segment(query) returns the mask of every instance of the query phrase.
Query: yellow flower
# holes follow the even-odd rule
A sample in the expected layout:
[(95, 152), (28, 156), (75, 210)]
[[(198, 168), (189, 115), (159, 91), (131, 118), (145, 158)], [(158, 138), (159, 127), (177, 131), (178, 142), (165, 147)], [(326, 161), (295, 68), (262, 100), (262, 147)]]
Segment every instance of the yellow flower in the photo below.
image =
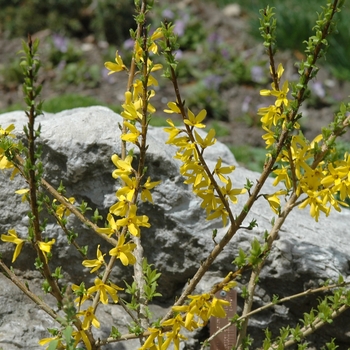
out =
[(62, 346), (62, 342), (59, 339), (61, 338), (59, 336), (55, 336), (55, 337), (44, 338), (40, 340), (38, 341), (40, 342), (38, 342), (40, 346), (43, 346), (53, 341), (58, 340), (59, 340), (57, 344), (55, 348), (57, 349), (58, 348)]
[(208, 311), (208, 315), (220, 318), (224, 318), (226, 315), (226, 313), (223, 307), (225, 306), (229, 306), (230, 304), (230, 302), (222, 299), (218, 299), (215, 297), (213, 297), (213, 299), (210, 305), (210, 307)]
[(2, 234), (1, 236), (1, 240), (5, 242), (7, 242), (14, 243), (16, 246), (13, 256), (12, 261), (12, 263), (16, 260), (20, 253), (24, 243), (24, 240), (23, 240), (19, 238), (18, 237), (15, 229), (11, 229), (9, 230), (8, 231), (8, 235)]
[(83, 316), (84, 318), (82, 324), (82, 326), (83, 330), (86, 330), (90, 328), (91, 323), (96, 328), (100, 328), (100, 323), (94, 314), (92, 305), (89, 308), (83, 311), (77, 313), (77, 316)]
[(231, 281), (227, 283), (222, 289), (227, 292), (228, 292), (232, 289), (237, 286), (237, 282), (235, 281)]
[(217, 198), (217, 197), (212, 186), (209, 187), (205, 189), (195, 191), (195, 194), (203, 200), (201, 204), (202, 208), (206, 209), (208, 215), (212, 210), (213, 210), (217, 208), (218, 204), (222, 202)]
[(154, 188), (156, 186), (162, 182), (160, 181), (149, 182), (151, 181), (150, 177), (148, 177), (146, 182), (142, 185), (141, 198), (142, 201), (148, 201), (152, 203), (153, 203), (153, 201), (151, 193), (149, 190)]
[(110, 213), (112, 213), (117, 216), (125, 216), (127, 213), (129, 206), (129, 202), (126, 198), (125, 196), (121, 195), (117, 197), (119, 201), (111, 206), (110, 209)]
[(73, 284), (72, 283), (71, 288), (73, 292), (77, 297), (74, 301), (78, 306), (80, 308), (81, 305), (87, 300), (91, 298), (91, 295), (88, 294), (86, 289), (85, 286), (84, 282), (82, 282), (79, 286), (75, 284)]
[(0, 127), (0, 137), (4, 137), (2, 136), (8, 137), (15, 138), (15, 135), (13, 134), (11, 134), (11, 130), (12, 132), (15, 128), (14, 124), (10, 124), (6, 129), (4, 129)]
[(268, 201), (271, 208), (274, 212), (275, 214), (279, 214), (281, 205), (280, 204), (280, 200), (278, 196), (287, 194), (287, 191), (283, 190), (280, 190), (271, 195), (264, 195), (264, 198)]
[(283, 181), (284, 182), (287, 189), (289, 189), (292, 187), (292, 183), (288, 173), (288, 168), (282, 166), (282, 167), (283, 168), (274, 170), (273, 173), (277, 175), (277, 176), (274, 181), (273, 184), (275, 186), (281, 181)]
[(171, 119), (167, 119), (166, 122), (172, 127), (170, 128), (164, 128), (163, 130), (168, 133), (169, 133), (169, 138), (166, 143), (167, 144), (171, 144), (182, 131), (183, 133), (183, 130), (179, 129), (176, 127)]
[(311, 191), (315, 192), (318, 191), (321, 185), (321, 181), (323, 177), (323, 172), (321, 168), (311, 169), (310, 167), (305, 173), (303, 177), (301, 178), (296, 191), (297, 195), (299, 195), (304, 192)]
[(312, 155), (309, 151), (310, 148), (306, 140), (303, 136), (299, 135), (293, 135), (290, 147), (290, 152), (292, 156), (292, 159), (289, 159), (289, 154), (287, 151), (283, 151), (283, 155), (290, 161), (294, 162), (295, 173), (298, 179), (302, 178), (303, 171), (301, 170), (307, 171), (312, 170), (306, 162)]
[[(348, 197), (350, 197), (350, 181), (342, 181), (339, 188), (340, 199), (343, 201)], [(349, 175), (347, 176), (350, 176), (350, 172)]]
[[(100, 293), (100, 301), (104, 304), (108, 304), (108, 297), (107, 293), (109, 294), (114, 302), (117, 303), (119, 298), (118, 299), (117, 290), (123, 290), (123, 288), (121, 288), (113, 284), (113, 287), (103, 283), (101, 279), (97, 278), (94, 280), (95, 286), (89, 288), (87, 291), (88, 294), (92, 294), (99, 291)], [(84, 326), (83, 329), (85, 329)]]
[(122, 124), (128, 128), (130, 132), (121, 135), (121, 139), (124, 141), (134, 143), (134, 144), (137, 143), (138, 139), (139, 135), (140, 137), (140, 132), (136, 127), (136, 126), (126, 121)]
[(167, 340), (166, 338), (165, 342), (162, 345), (160, 349), (163, 350), (169, 349), (168, 348), (171, 342), (175, 343), (174, 344), (174, 349), (176, 350), (180, 350), (180, 340), (186, 340), (187, 338), (181, 334), (180, 335), (179, 331), (174, 331), (166, 333)]
[(102, 253), (100, 250), (100, 245), (98, 245), (97, 250), (97, 259), (89, 260), (84, 260), (82, 263), (82, 265), (88, 268), (92, 268), (90, 272), (91, 273), (92, 273), (98, 270), (101, 266), (105, 264), (104, 258), (105, 254), (102, 255)]
[(200, 123), (205, 119), (207, 113), (204, 109), (199, 112), (197, 116), (196, 117), (192, 111), (188, 109), (188, 119), (184, 119), (184, 123), (190, 126), (200, 128), (205, 128), (205, 124)]
[(213, 219), (221, 217), (222, 218), (223, 226), (226, 226), (227, 223), (228, 213), (223, 204), (222, 204), (217, 208), (216, 208), (212, 213), (208, 215), (206, 219), (209, 220), (213, 220)]
[(287, 94), (289, 90), (288, 85), (288, 81), (285, 81), (283, 85), (281, 90), (276, 90), (274, 84), (272, 84), (272, 90), (268, 90), (264, 89), (260, 91), (260, 95), (265, 96), (272, 96), (270, 95), (277, 97), (275, 104), (276, 107), (280, 107), (283, 103), (286, 106), (288, 106), (289, 102), (287, 98)]
[(227, 183), (226, 186), (221, 188), (222, 192), (225, 196), (228, 196), (232, 203), (236, 204), (238, 200), (236, 196), (242, 194), (246, 193), (248, 191), (244, 188), (240, 188), (236, 189), (232, 188), (232, 183), (230, 178), (229, 178)]
[(22, 195), (22, 197), (21, 201), (24, 202), (28, 199), (27, 194), (29, 193), (29, 189), (18, 189), (20, 190), (16, 190), (15, 193), (18, 194)]
[(123, 70), (127, 70), (127, 68), (124, 64), (121, 57), (118, 53), (118, 51), (117, 49), (115, 59), (116, 63), (111, 62), (107, 62), (105, 63), (105, 67), (111, 71), (107, 74), (109, 75)]
[(46, 263), (48, 263), (47, 254), (51, 252), (52, 245), (55, 243), (55, 239), (52, 239), (52, 240), (48, 242), (38, 241), (38, 244), (39, 248), (42, 252), (45, 258)]
[(275, 142), (275, 135), (274, 131), (273, 131), (269, 129), (264, 125), (262, 125), (262, 128), (268, 132), (261, 137), (265, 140), (266, 145), (266, 149), (267, 149), (272, 146)]
[(170, 114), (174, 113), (181, 114), (181, 112), (180, 108), (179, 108), (177, 103), (173, 102), (170, 102), (166, 105), (170, 108), (169, 109), (165, 109), (164, 112), (166, 113), (170, 113)]
[(349, 173), (347, 168), (341, 166), (334, 168), (333, 164), (330, 163), (328, 166), (328, 174), (322, 179), (321, 184), (325, 186), (325, 187), (329, 187), (333, 186), (335, 187), (334, 191), (337, 191), (341, 186), (342, 181), (347, 177)]
[(262, 115), (261, 119), (260, 120), (262, 124), (268, 128), (269, 128), (273, 125), (272, 124), (276, 126), (278, 121), (284, 117), (284, 116), (281, 112), (280, 108), (279, 108), (274, 105), (272, 105), (268, 107), (263, 107), (259, 109), (258, 114), (258, 115)]
[(130, 175), (133, 171), (132, 165), (131, 165), (133, 158), (131, 155), (126, 156), (124, 160), (120, 158), (117, 154), (113, 154), (111, 158), (113, 163), (118, 169), (114, 170), (112, 174), (113, 178), (119, 178), (121, 174)]
[(72, 337), (73, 336), (75, 340), (74, 345), (75, 348), (81, 340), (83, 341), (85, 345), (87, 350), (91, 350), (92, 348), (91, 344), (85, 331), (83, 330), (79, 331), (77, 331), (72, 333)]
[(107, 215), (108, 227), (103, 228), (99, 228), (98, 227), (97, 232), (105, 234), (107, 234), (109, 237), (118, 231), (117, 225), (114, 218), (111, 213), (108, 213)]
[(142, 107), (142, 102), (140, 98), (135, 101), (132, 100), (132, 94), (130, 91), (126, 91), (128, 92), (125, 92), (125, 102), (122, 106), (124, 110), (121, 114), (123, 118), (130, 120), (142, 120), (142, 114), (140, 111)]
[[(185, 322), (185, 326), (188, 330), (192, 330), (196, 328), (201, 327), (209, 320), (210, 316), (208, 313), (210, 302), (210, 295), (207, 293), (197, 295), (191, 295), (187, 297), (192, 300), (188, 306), (188, 310), (186, 314)], [(199, 317), (205, 322), (199, 322), (198, 317)], [(197, 316), (197, 320), (198, 321), (194, 321), (195, 314)]]
[[(156, 349), (160, 349), (162, 345), (164, 340), (163, 338), (163, 334), (161, 330), (162, 329), (154, 328), (148, 328), (148, 331), (152, 334), (150, 334), (141, 348), (138, 349), (141, 350)], [(153, 341), (157, 338), (158, 347), (157, 348), (155, 342)]]
[(201, 163), (197, 161), (193, 161), (189, 160), (180, 167), (180, 172), (183, 176), (189, 178), (183, 183), (188, 184), (193, 184), (194, 189), (195, 188), (199, 188), (197, 187), (201, 182), (203, 178), (208, 179), (202, 166), (201, 167)]
[(204, 140), (196, 131), (195, 129), (194, 133), (196, 141), (201, 147), (203, 149), (207, 148), (207, 147), (211, 146), (216, 143), (215, 134), (215, 130), (211, 128)]
[(7, 157), (3, 154), (0, 154), (0, 168), (1, 170), (13, 168), (14, 166), (12, 162), (8, 161)]
[(133, 243), (129, 243), (125, 244), (125, 235), (121, 234), (118, 240), (117, 246), (109, 251), (110, 256), (117, 256), (121, 261), (124, 266), (131, 264), (131, 265), (135, 264), (136, 260), (136, 259), (132, 253), (136, 246), (137, 245)]
[(140, 216), (136, 216), (136, 213), (137, 209), (136, 205), (131, 205), (130, 208), (129, 212), (127, 217), (119, 220), (116, 223), (118, 227), (120, 227), (127, 226), (130, 233), (133, 235), (138, 237), (140, 234), (140, 226), (146, 227), (150, 227), (151, 226), (148, 222), (148, 217), (145, 215)]
[[(280, 79), (284, 71), (284, 69), (281, 63), (279, 63), (277, 70), (277, 75), (278, 79)], [(272, 74), (272, 69), (270, 65), (270, 71)]]
[[(174, 331), (178, 331), (182, 328), (180, 327), (184, 327), (184, 322), (181, 315), (179, 314), (172, 318), (165, 321), (161, 324), (163, 327), (172, 326), (172, 327)], [(177, 311), (173, 308), (175, 307), (171, 308), (175, 311)]]
[[(68, 217), (71, 213), (70, 211), (65, 205), (61, 204), (56, 208), (56, 215), (61, 219), (64, 217), (62, 216), (66, 216)], [(68, 200), (65, 196), (64, 199), (68, 202), (72, 204), (74, 204), (75, 200), (75, 198), (73, 197), (68, 198)], [(54, 199), (53, 201), (54, 203), (58, 200)]]
[(118, 189), (116, 193), (116, 195), (119, 199), (120, 196), (125, 196), (128, 201), (132, 201), (133, 197), (134, 197), (135, 191), (137, 187), (137, 181), (135, 177), (134, 176), (131, 180), (127, 175), (121, 173), (120, 178), (121, 178), (125, 185), (125, 186)]
[(325, 213), (327, 217), (328, 216), (330, 212), (330, 208), (326, 207), (319, 197), (318, 199), (319, 192), (308, 191), (305, 193), (309, 196), (299, 205), (299, 208), (303, 209), (304, 208), (308, 205), (310, 205), (310, 214), (315, 220), (317, 223), (321, 211)]
[(214, 170), (213, 173), (217, 175), (221, 181), (227, 184), (228, 182), (228, 180), (222, 175), (225, 174), (230, 174), (235, 168), (235, 166), (229, 166), (223, 167), (221, 166), (222, 162), (222, 160), (219, 156), (219, 158), (216, 165)]

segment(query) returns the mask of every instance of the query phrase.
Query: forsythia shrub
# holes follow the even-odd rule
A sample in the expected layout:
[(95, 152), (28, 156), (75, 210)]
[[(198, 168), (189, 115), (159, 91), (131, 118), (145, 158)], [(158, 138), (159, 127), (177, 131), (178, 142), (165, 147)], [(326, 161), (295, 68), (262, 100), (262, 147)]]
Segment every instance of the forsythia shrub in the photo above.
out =
[[(202, 349), (206, 348), (212, 339), (229, 326), (235, 323), (239, 332), (234, 349), (248, 349), (250, 342), (247, 326), (259, 275), (279, 231), (291, 211), (296, 208), (307, 208), (316, 222), (322, 214), (328, 216), (332, 208), (340, 212), (350, 194), (350, 155), (346, 152), (342, 159), (333, 160), (337, 137), (344, 133), (349, 125), (350, 104), (342, 104), (332, 123), (313, 140), (306, 140), (297, 122), (302, 117), (299, 108), (308, 95), (308, 84), (318, 73), (317, 61), (326, 53), (328, 35), (335, 30), (334, 17), (345, 1), (329, 0), (319, 15), (314, 28), (314, 34), (306, 43), (305, 60), (298, 63), (299, 82), (291, 83), (283, 78), (284, 68), (275, 62), (276, 43), (275, 38), (276, 23), (272, 7), (261, 10), (260, 29), (270, 62), (271, 88), (260, 91), (262, 96), (271, 96), (275, 99), (271, 105), (259, 109), (267, 152), (263, 171), (255, 184), (249, 181), (234, 189), (230, 176), (234, 176), (235, 166), (224, 166), (220, 157), (213, 169), (208, 166), (205, 158), (207, 149), (216, 143), (215, 131), (211, 129), (205, 137), (197, 130), (205, 127), (206, 110), (195, 112), (185, 105), (177, 79), (175, 51), (179, 48), (172, 24), (166, 21), (152, 33), (146, 21), (148, 12), (152, 9), (153, 0), (135, 0), (137, 30), (131, 32), (134, 48), (131, 66), (127, 68), (117, 50), (114, 62), (104, 63), (110, 74), (125, 73), (129, 76), (122, 113), (122, 153), (110, 156), (115, 167), (112, 176), (122, 184), (116, 192), (116, 203), (109, 208), (106, 227), (99, 227), (95, 224), (100, 215), (96, 211), (91, 221), (85, 217), (87, 203), (78, 204), (74, 198), (65, 198), (62, 183), (56, 190), (44, 180), (40, 146), (36, 143), (40, 135), (40, 127), (34, 121), (41, 114), (42, 103), (37, 101), (42, 86), (35, 84), (40, 62), (37, 55), (38, 41), (24, 43), (22, 64), (28, 124), (23, 128), (27, 141), (24, 145), (13, 134), (14, 126), (10, 125), (0, 129), (0, 169), (10, 170), (11, 176), (23, 176), (28, 187), (16, 191), (29, 206), (28, 238), (18, 238), (15, 227), (1, 235), (1, 242), (14, 244), (13, 264), (27, 245), (32, 245), (37, 254), (35, 266), (43, 275), (43, 290), (55, 297), (59, 309), (64, 311), (65, 317), (61, 317), (40, 298), (33, 294), (6, 264), (1, 258), (0, 265), (4, 273), (60, 325), (57, 329), (50, 329), (51, 337), (40, 340), (40, 345), (53, 349), (100, 349), (106, 344), (134, 338), (140, 338), (140, 349), (164, 350), (172, 346), (178, 350), (186, 334), (206, 325), (211, 317), (225, 317), (225, 307), (229, 303), (214, 296), (217, 291), (235, 288), (235, 281), (243, 272), (252, 271), (247, 285), (243, 313), (231, 319), (229, 323), (202, 344)], [(152, 73), (163, 69), (163, 75), (171, 81), (174, 87), (174, 100), (168, 103), (165, 113), (182, 116), (183, 124), (178, 126), (169, 118), (165, 130), (170, 135), (166, 143), (176, 147), (175, 158), (181, 161), (180, 173), (198, 198), (209, 220), (220, 219), (227, 232), (217, 243), (205, 261), (199, 262), (197, 271), (171, 309), (161, 320), (151, 323), (147, 303), (159, 295), (156, 288), (160, 274), (144, 259), (141, 238), (143, 228), (151, 227), (152, 219), (139, 212), (139, 202), (153, 202), (151, 190), (159, 184), (146, 175), (147, 132), (150, 119), (155, 110), (152, 103), (158, 81)], [(205, 273), (235, 234), (243, 227), (243, 222), (259, 196), (265, 197), (274, 217), (271, 230), (262, 237), (264, 244), (254, 239), (249, 252), (239, 251), (239, 255), (233, 258), (236, 268), (205, 294), (193, 295), (194, 289)], [(303, 325), (284, 329), (281, 337), (273, 340), (267, 330), (262, 349), (281, 349), (299, 342), (299, 349), (307, 346), (302, 341), (307, 335), (324, 325), (350, 306), (350, 293), (344, 288), (346, 284), (341, 277), (337, 283), (307, 292), (331, 291), (334, 297), (321, 299), (319, 304), (326, 305), (328, 313), (313, 310), (304, 315)], [(52, 271), (50, 262), (56, 242), (45, 229), (46, 221), (41, 219), (41, 211), (46, 211), (53, 216), (83, 257), (82, 265), (97, 275), (93, 286), (62, 284), (61, 266)], [(92, 330), (101, 326), (95, 312), (100, 304), (112, 302), (119, 303), (133, 318), (136, 323), (129, 334), (122, 334), (112, 325), (110, 338), (96, 339)], [(108, 252), (103, 252), (97, 246), (95, 259), (88, 260), (86, 248), (78, 246), (75, 241), (76, 235), (67, 229), (67, 217), (73, 214), (112, 246)], [(134, 269), (132, 286), (120, 281), (110, 281), (110, 273), (118, 262), (125, 266), (132, 265)], [(261, 194), (266, 180), (272, 174), (276, 175), (273, 184), (284, 187), (268, 194)], [(231, 209), (243, 193), (246, 201), (242, 211), (234, 216)], [(125, 303), (118, 293), (125, 288), (131, 296), (131, 303)], [(165, 57), (166, 67), (156, 62), (159, 54)], [(267, 305), (266, 308), (294, 297), (290, 296)], [(135, 147), (139, 149), (137, 163), (132, 151)], [(252, 219), (248, 228), (253, 229), (258, 223)], [(333, 341), (326, 346), (334, 349)]]

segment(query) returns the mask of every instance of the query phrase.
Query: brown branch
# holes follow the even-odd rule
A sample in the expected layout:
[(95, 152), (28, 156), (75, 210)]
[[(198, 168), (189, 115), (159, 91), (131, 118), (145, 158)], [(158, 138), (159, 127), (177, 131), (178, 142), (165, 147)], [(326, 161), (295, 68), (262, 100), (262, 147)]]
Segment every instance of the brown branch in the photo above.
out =
[(70, 211), (84, 224), (94, 230), (95, 233), (114, 247), (117, 245), (117, 240), (113, 239), (115, 238), (108, 237), (108, 235), (98, 232), (99, 227), (95, 224), (89, 220), (72, 204), (68, 201), (66, 201), (64, 197), (55, 189), (44, 179), (42, 177), (41, 182), (42, 186), (56, 199)]
[(45, 303), (42, 299), (28, 289), (26, 285), (22, 283), (18, 277), (8, 268), (4, 262), (0, 258), (0, 266), (3, 270), (4, 272), (4, 276), (5, 276), (12, 281), (15, 285), (44, 311), (49, 315), (55, 320), (59, 322), (57, 319), (58, 315), (53, 311), (49, 305)]

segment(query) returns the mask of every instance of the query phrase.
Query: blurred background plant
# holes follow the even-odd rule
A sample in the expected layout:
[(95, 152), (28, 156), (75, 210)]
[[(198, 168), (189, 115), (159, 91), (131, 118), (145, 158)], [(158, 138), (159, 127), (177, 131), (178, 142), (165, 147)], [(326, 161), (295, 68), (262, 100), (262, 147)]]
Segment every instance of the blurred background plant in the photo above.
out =
[[(265, 160), (264, 149), (257, 148), (261, 136), (258, 132), (243, 134), (248, 130), (260, 130), (260, 118), (255, 114), (259, 106), (259, 90), (270, 84), (268, 63), (263, 52), (258, 30), (259, 10), (268, 4), (276, 8), (278, 24), (277, 38), (280, 52), (289, 52), (287, 61), (303, 58), (304, 40), (311, 34), (320, 4), (320, 0), (310, 0), (302, 2), (298, 0), (220, 0), (186, 1), (163, 0), (156, 3), (151, 19), (151, 31), (166, 19), (174, 24), (174, 31), (178, 35), (180, 47), (177, 52), (178, 74), (186, 104), (196, 111), (207, 109), (210, 126), (216, 128), (218, 140), (224, 140), (234, 153), (239, 161), (251, 169), (260, 170)], [(134, 0), (0, 0), (0, 37), (2, 49), (0, 53), (0, 112), (21, 108), (21, 92), (22, 76), (16, 51), (20, 48), (20, 38), (25, 38), (28, 32), (41, 38), (40, 53), (43, 64), (44, 100), (44, 110), (54, 113), (69, 108), (97, 105), (105, 105), (120, 113), (127, 77), (108, 75), (103, 63), (107, 61), (113, 61), (117, 47), (127, 66), (131, 59), (131, 49), (135, 43), (130, 38), (129, 29), (134, 27)], [(350, 47), (347, 43), (350, 33), (346, 20), (350, 15), (350, 8), (346, 7), (340, 15), (337, 34), (330, 38), (330, 49), (324, 62), (329, 72), (323, 78), (312, 81), (310, 98), (305, 105), (317, 111), (329, 107), (332, 113), (341, 98), (338, 90), (350, 82)], [(166, 81), (159, 79), (159, 86), (155, 101), (157, 112), (150, 125), (165, 126), (165, 118), (162, 112), (163, 106), (174, 96)], [(242, 30), (233, 35), (224, 36), (239, 22), (244, 22), (249, 30)], [(229, 5), (238, 5), (239, 10), (235, 17), (227, 17), (223, 10)], [(310, 128), (311, 116), (301, 128)], [(234, 138), (237, 125), (242, 126)], [(14, 49), (13, 41), (18, 42), (18, 48)], [(204, 12), (213, 19), (209, 21)], [(249, 38), (243, 37), (249, 31)]]
[(134, 0), (62, 0), (58, 1), (54, 0), (48, 0), (44, 1), (38, 0), (0, 0), (0, 31), (7, 37), (25, 37), (28, 32), (35, 33), (44, 29), (48, 29), (52, 31), (68, 37), (78, 37), (82, 38), (92, 33), (100, 40), (105, 40), (111, 43), (120, 44), (129, 36), (129, 29), (134, 26), (133, 13), (134, 15)]
[[(222, 8), (234, 2), (240, 5), (248, 15), (250, 23), (250, 29), (251, 33), (255, 38), (260, 39), (260, 36), (257, 24), (259, 16), (259, 9), (266, 7), (268, 5), (276, 8), (277, 28), (277, 42), (279, 50), (290, 50), (297, 51), (301, 53), (305, 48), (304, 40), (312, 35), (312, 30), (316, 17), (316, 15), (323, 3), (318, 0), (309, 0), (305, 1), (293, 0), (234, 0), (217, 0), (216, 5)], [(327, 54), (327, 58), (322, 60), (329, 68), (334, 76), (338, 79), (346, 80), (350, 80), (350, 46), (348, 45), (350, 34), (350, 28), (347, 21), (350, 15), (350, 7), (346, 5), (338, 16), (338, 30), (336, 35), (329, 37), (329, 43), (332, 48)], [(208, 3), (212, 0), (204, 0)]]

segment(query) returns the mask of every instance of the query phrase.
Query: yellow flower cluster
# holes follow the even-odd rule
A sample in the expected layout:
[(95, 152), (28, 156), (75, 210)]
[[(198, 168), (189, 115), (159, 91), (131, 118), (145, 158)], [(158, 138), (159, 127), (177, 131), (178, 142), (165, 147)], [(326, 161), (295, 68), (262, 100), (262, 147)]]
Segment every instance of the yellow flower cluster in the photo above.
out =
[[(185, 129), (175, 126), (171, 119), (166, 120), (170, 127), (163, 129), (170, 135), (166, 143), (174, 145), (178, 148), (175, 158), (180, 160), (183, 164), (180, 168), (180, 173), (187, 179), (183, 182), (192, 186), (193, 191), (198, 197), (202, 199), (201, 207), (206, 210), (208, 220), (212, 220), (216, 218), (221, 218), (224, 226), (226, 226), (229, 215), (224, 201), (230, 200), (233, 203), (237, 203), (237, 196), (246, 192), (245, 189), (237, 188), (232, 188), (232, 183), (230, 179), (227, 175), (233, 172), (235, 166), (222, 166), (222, 158), (218, 159), (214, 169), (211, 172), (204, 163), (203, 154), (206, 148), (216, 143), (215, 130), (211, 129), (205, 137), (194, 129), (203, 129), (206, 125), (202, 123), (206, 115), (206, 111), (202, 110), (196, 115), (189, 109), (187, 109), (187, 118), (183, 120), (187, 127)], [(169, 101), (168, 106), (170, 108), (165, 110), (166, 113), (174, 113), (183, 115), (177, 103)], [(223, 184), (215, 186), (216, 181), (220, 181)]]
[[(14, 167), (14, 164), (6, 158), (5, 151), (1, 146), (0, 148), (0, 170), (10, 169), (14, 169), (11, 175), (10, 179), (13, 180), (14, 176), (18, 173), (18, 169)], [(14, 124), (10, 124), (6, 129), (3, 129), (0, 125), (0, 139), (8, 137), (11, 138), (15, 138), (15, 135), (11, 133), (15, 128)]]
[[(109, 251), (109, 255), (120, 260), (124, 266), (135, 264), (137, 260), (133, 254), (136, 244), (126, 240), (129, 234), (140, 237), (140, 227), (150, 227), (149, 218), (145, 215), (137, 215), (137, 201), (139, 193), (142, 201), (154, 202), (150, 191), (161, 181), (151, 182), (150, 176), (142, 183), (143, 177), (132, 166), (133, 157), (130, 153), (124, 159), (115, 154), (111, 158), (116, 168), (112, 174), (113, 178), (118, 179), (122, 185), (116, 192), (117, 202), (111, 206), (107, 216), (108, 226), (103, 228), (98, 228), (98, 232), (109, 236), (116, 235), (118, 238), (117, 245)], [(155, 109), (150, 103), (150, 99), (155, 95), (154, 90), (150, 90), (145, 99), (144, 94), (144, 87), (157, 86), (158, 82), (150, 73), (162, 68), (162, 65), (155, 64), (148, 58), (145, 65), (143, 51), (138, 41), (135, 42), (134, 58), (137, 63), (143, 63), (147, 69), (147, 80), (135, 80), (130, 89), (125, 94), (125, 101), (122, 114), (124, 131), (121, 136), (122, 140), (133, 144), (140, 148), (143, 127), (149, 123), (144, 120), (144, 108), (149, 113), (154, 113)], [(87, 289), (83, 286), (72, 285), (72, 289), (77, 296), (75, 301), (79, 308), (86, 301), (93, 298), (93, 294), (98, 293), (100, 302), (107, 305), (109, 296), (116, 304), (119, 299), (118, 292), (121, 288), (110, 282), (104, 283), (100, 278), (96, 278), (93, 286)], [(81, 339), (87, 348), (91, 350), (91, 345), (85, 333), (92, 326), (99, 328), (100, 324), (94, 313), (94, 307), (90, 306), (84, 310), (78, 312), (77, 316), (82, 318), (82, 331), (73, 333), (77, 344)], [(102, 267), (106, 265), (103, 253), (98, 245), (96, 253), (96, 259), (82, 261), (83, 266), (91, 269), (90, 273), (96, 272)], [(106, 62), (105, 67), (112, 73), (128, 70), (117, 50), (115, 62)], [(159, 38), (160, 30), (158, 30), (151, 36), (148, 51), (157, 54), (158, 48), (154, 41)]]
[[(112, 174), (113, 178), (119, 179), (123, 186), (117, 190), (116, 195), (118, 202), (111, 206), (107, 217), (108, 227), (104, 228), (99, 228), (99, 232), (111, 236), (115, 233), (118, 238), (118, 242), (117, 246), (110, 250), (109, 254), (120, 259), (123, 265), (135, 264), (136, 260), (132, 253), (136, 246), (134, 243), (126, 242), (126, 235), (120, 231), (125, 226), (129, 233), (136, 237), (140, 237), (140, 227), (150, 227), (149, 218), (145, 215), (137, 216), (137, 207), (136, 203), (139, 192), (142, 201), (154, 202), (150, 191), (161, 181), (151, 182), (150, 176), (142, 185), (141, 181), (144, 175), (139, 175), (132, 165), (133, 156), (129, 154), (124, 160), (114, 153), (111, 160), (116, 167)], [(151, 73), (162, 68), (161, 64), (154, 64), (150, 58), (144, 60), (144, 50), (142, 49), (138, 40), (135, 40), (134, 60), (138, 63), (142, 63), (146, 68), (147, 74), (147, 78), (141, 79), (136, 79), (133, 83), (129, 91), (125, 92), (125, 100), (122, 113), (124, 130), (127, 130), (121, 136), (122, 141), (133, 143), (140, 148), (140, 139), (144, 136), (142, 132), (143, 127), (149, 122), (144, 120), (144, 108), (149, 114), (154, 113), (155, 109), (151, 104), (150, 100), (155, 94), (154, 90), (149, 90), (145, 99), (144, 94), (144, 90), (149, 87), (158, 85), (157, 81)], [(115, 62), (106, 62), (105, 67), (110, 70), (109, 74), (125, 70), (127, 70), (120, 55), (117, 50)], [(149, 39), (148, 53), (158, 54), (158, 47), (155, 41), (161, 37), (161, 30), (157, 29)], [(93, 271), (103, 265), (103, 257), (102, 253), (98, 252), (96, 260), (89, 260), (82, 263), (89, 267), (94, 267)]]
[[(280, 182), (284, 183), (286, 190), (280, 190), (273, 194), (264, 196), (268, 201), (273, 211), (278, 215), (280, 208), (280, 200), (279, 196), (285, 195), (293, 190), (298, 197), (302, 195), (302, 201), (298, 208), (304, 208), (309, 205), (310, 207), (310, 214), (317, 222), (321, 211), (328, 217), (332, 206), (340, 212), (340, 205), (346, 205), (343, 201), (350, 196), (350, 178), (349, 174), (350, 166), (350, 156), (346, 154), (344, 160), (340, 160), (330, 163), (324, 161), (312, 166), (316, 151), (320, 148), (319, 144), (322, 140), (322, 135), (318, 135), (312, 142), (307, 141), (300, 131), (298, 135), (293, 135), (290, 140), (279, 155), (277, 159), (279, 167), (272, 172), (277, 176), (273, 183), (276, 187)], [(281, 90), (277, 90), (274, 82), (272, 85), (272, 90), (263, 90), (259, 93), (264, 96), (276, 96), (275, 104), (268, 107), (260, 108), (258, 113), (261, 117), (262, 126), (268, 133), (262, 136), (266, 142), (267, 148), (271, 147), (276, 141), (275, 130), (276, 125), (284, 129), (286, 120), (286, 114), (284, 110), (291, 103), (286, 96), (289, 90), (287, 81), (285, 81)], [(280, 64), (277, 71), (278, 82), (283, 74), (283, 66)], [(299, 126), (296, 122), (294, 128), (298, 130)]]
[[(275, 138), (275, 133), (273, 128), (284, 123), (286, 119), (285, 108), (289, 106), (290, 103), (287, 96), (289, 89), (288, 84), (288, 80), (283, 83), (282, 89), (278, 88), (275, 83), (271, 83), (272, 90), (263, 89), (259, 92), (263, 96), (274, 96), (276, 99), (273, 105), (267, 107), (263, 107), (258, 110), (258, 115), (262, 116), (260, 120), (262, 124), (262, 127), (267, 133), (263, 135), (263, 140), (264, 138), (266, 144), (266, 148), (270, 148), (276, 141)], [(277, 71), (277, 81), (279, 82), (281, 78), (284, 71), (282, 64), (279, 64)], [(299, 126), (296, 122), (294, 126), (297, 129)]]
[[(170, 331), (163, 334), (160, 328), (149, 328), (148, 330), (151, 334), (140, 349), (141, 350), (151, 349), (152, 350), (166, 350), (172, 342), (175, 349), (180, 349), (180, 339), (186, 339), (180, 332), (182, 327), (190, 331), (205, 326), (210, 318), (213, 317), (223, 318), (227, 315), (223, 307), (231, 304), (227, 301), (219, 299), (207, 293), (205, 294), (188, 296), (190, 300), (189, 304), (181, 306), (174, 306), (172, 309), (177, 315), (161, 324), (162, 327), (171, 327)], [(164, 340), (164, 334), (166, 337)]]

